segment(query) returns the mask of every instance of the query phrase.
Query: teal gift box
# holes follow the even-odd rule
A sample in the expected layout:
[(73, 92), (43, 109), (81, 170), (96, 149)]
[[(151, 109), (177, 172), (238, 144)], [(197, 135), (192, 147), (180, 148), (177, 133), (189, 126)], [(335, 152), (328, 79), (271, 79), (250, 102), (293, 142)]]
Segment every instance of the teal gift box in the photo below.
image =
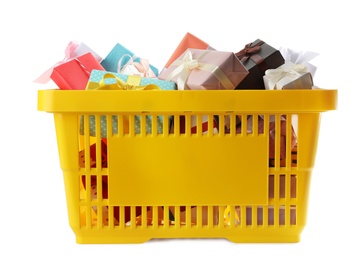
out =
[[(151, 84), (158, 86), (162, 91), (169, 90), (177, 90), (176, 83), (170, 81), (162, 80), (155, 78), (145, 78), (137, 76), (133, 76), (124, 74), (98, 70), (92, 70), (87, 86), (86, 91), (90, 91), (100, 86), (100, 82), (104, 81), (103, 82), (104, 86), (116, 84), (117, 80), (119, 79), (126, 83), (131, 77), (132, 81), (134, 77), (140, 80), (139, 86), (145, 86)], [(100, 121), (100, 132), (101, 138), (107, 138), (107, 118), (104, 114), (99, 117)], [(89, 128), (90, 136), (96, 136), (96, 119), (95, 115), (89, 115)], [(118, 116), (115, 115), (111, 117), (112, 123), (112, 133), (117, 135), (119, 131), (118, 127)], [(146, 124), (146, 133), (148, 134), (152, 133), (152, 116), (145, 116)], [(134, 119), (135, 134), (140, 134), (140, 130), (141, 120), (140, 116), (136, 115)], [(158, 135), (163, 133), (163, 116), (157, 116), (157, 131)], [(85, 131), (84, 130), (84, 116), (80, 116), (80, 134), (83, 135)], [(113, 77), (105, 77), (109, 75), (109, 74)], [(170, 123), (170, 116), (168, 121)]]
[[(136, 62), (140, 62), (141, 58), (136, 56), (135, 54), (120, 44), (118, 42), (103, 60), (102, 60), (101, 64), (104, 68), (106, 71), (119, 73), (120, 71), (119, 69), (127, 64), (131, 63), (131, 61)], [(159, 73), (157, 68), (150, 64), (149, 65), (149, 66), (152, 71), (155, 75), (157, 77)]]
[[(89, 89), (89, 85), (94, 85), (94, 83), (100, 84), (99, 83), (104, 79), (104, 83), (107, 84), (112, 84), (116, 83), (115, 77), (120, 79), (125, 82), (128, 82), (128, 79), (132, 77), (140, 77), (138, 76), (133, 76), (125, 74), (113, 72), (98, 70), (92, 70), (88, 81), (88, 85), (87, 89)], [(154, 84), (158, 86), (161, 90), (175, 90), (178, 88), (177, 87), (176, 83), (171, 81), (158, 79), (159, 78), (149, 78), (141, 77), (140, 83), (139, 86), (145, 86), (149, 84)], [(114, 78), (103, 78), (106, 74), (110, 74), (114, 76), (115, 76)]]

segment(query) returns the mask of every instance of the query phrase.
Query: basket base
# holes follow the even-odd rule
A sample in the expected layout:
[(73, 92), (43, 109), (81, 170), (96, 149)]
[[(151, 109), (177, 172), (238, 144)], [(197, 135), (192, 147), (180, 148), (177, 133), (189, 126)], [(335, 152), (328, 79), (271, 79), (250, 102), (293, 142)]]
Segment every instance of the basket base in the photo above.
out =
[(208, 230), (191, 230), (194, 232), (188, 232), (184, 230), (186, 232), (170, 232), (155, 232), (120, 232), (120, 233), (108, 231), (98, 232), (101, 230), (86, 232), (80, 232), (83, 234), (77, 234), (76, 241), (79, 244), (138, 244), (146, 242), (153, 239), (159, 240), (168, 239), (226, 239), (231, 242), (236, 243), (295, 243), (300, 242), (301, 229), (295, 228), (283, 228), (279, 229), (273, 228), (266, 229), (246, 229), (241, 231), (239, 230), (223, 230), (223, 232), (216, 232)]
[[(81, 244), (139, 244), (147, 242), (153, 238), (142, 238), (136, 237), (130, 238), (132, 237), (122, 238), (117, 237), (115, 238), (109, 238), (87, 237), (76, 237), (76, 243)], [(225, 237), (228, 241), (235, 243), (296, 243), (300, 242), (300, 236), (295, 235), (293, 236), (269, 237)], [(160, 238), (160, 240), (178, 239), (180, 238)], [(205, 239), (210, 239), (208, 238), (202, 238)], [(218, 239), (217, 237), (213, 239)], [(159, 240), (159, 238), (156, 239)]]
[(76, 239), (76, 243), (81, 244), (139, 244), (144, 243), (150, 240), (151, 240), (151, 238), (133, 237), (105, 237), (107, 238), (101, 237), (81, 237), (77, 236)]
[(251, 236), (243, 237), (226, 237), (226, 239), (232, 242), (237, 243), (296, 243), (300, 242), (300, 235), (289, 235), (285, 236), (284, 235), (280, 236), (264, 236), (260, 237), (256, 236), (252, 237)]

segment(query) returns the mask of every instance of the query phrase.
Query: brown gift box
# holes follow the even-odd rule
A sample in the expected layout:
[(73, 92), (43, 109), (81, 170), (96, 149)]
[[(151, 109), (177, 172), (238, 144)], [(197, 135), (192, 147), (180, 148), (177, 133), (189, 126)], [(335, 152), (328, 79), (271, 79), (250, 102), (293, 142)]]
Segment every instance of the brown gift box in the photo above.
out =
[(244, 46), (246, 47), (235, 54), (250, 73), (240, 83), (235, 89), (265, 89), (263, 78), (267, 69), (274, 69), (284, 64), (284, 59), (279, 50), (276, 49), (259, 39), (257, 40)]

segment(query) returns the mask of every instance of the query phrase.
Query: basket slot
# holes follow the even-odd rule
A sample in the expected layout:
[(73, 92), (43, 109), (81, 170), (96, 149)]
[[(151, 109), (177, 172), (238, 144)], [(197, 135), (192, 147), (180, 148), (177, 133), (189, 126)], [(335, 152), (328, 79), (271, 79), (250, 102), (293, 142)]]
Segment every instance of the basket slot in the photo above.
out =
[(290, 208), (290, 225), (296, 225), (297, 221), (297, 214), (296, 205), (291, 205)]
[(274, 205), (270, 205), (268, 208), (268, 216), (267, 223), (269, 226), (273, 226), (274, 224)]
[(218, 206), (208, 206), (207, 208), (208, 212), (208, 216), (207, 219), (208, 223), (208, 227), (211, 228), (215, 225), (217, 225), (218, 221), (218, 216), (216, 214), (218, 211)]
[(219, 133), (219, 124), (217, 120), (217, 116), (209, 114), (203, 115), (205, 114), (198, 114), (194, 115), (191, 113), (187, 113), (182, 115), (174, 115), (171, 127), (170, 133), (176, 136), (183, 135), (187, 136), (194, 135), (200, 136), (204, 135), (209, 136), (215, 135)]
[(252, 221), (252, 207), (248, 206), (246, 206), (246, 224), (247, 226), (251, 226), (253, 222)]
[(263, 219), (264, 219), (263, 214), (264, 210), (263, 207), (259, 206), (257, 208), (257, 225), (259, 226), (263, 226), (263, 222), (264, 224)]
[(274, 175), (269, 175), (269, 179), (268, 184), (269, 187), (268, 192), (268, 198), (274, 198), (275, 189), (274, 188)]
[(179, 136), (181, 132), (181, 128), (180, 115), (173, 115), (172, 117), (172, 121), (170, 133), (173, 134), (174, 134), (175, 137)]
[(187, 228), (190, 228), (192, 224), (191, 217), (192, 217), (191, 210), (192, 207), (190, 206), (186, 206), (185, 209), (185, 223)]
[(290, 182), (291, 180), (290, 187), (290, 197), (293, 198), (297, 198), (297, 176), (295, 175), (291, 175), (291, 177)]
[(285, 205), (280, 205), (278, 211), (279, 221), (279, 225), (283, 225), (281, 226), (285, 225), (286, 212)]
[(269, 126), (269, 166), (274, 168), (279, 169), (279, 167), (286, 167), (287, 170), (289, 170), (293, 167), (297, 167), (297, 132), (298, 130), (297, 115), (287, 114), (280, 115), (281, 114), (270, 115)]
[(287, 188), (286, 181), (286, 175), (282, 174), (278, 177), (280, 177), (279, 180), (280, 184), (279, 182), (279, 196), (280, 200), (282, 197), (282, 199), (286, 197), (286, 186)]
[[(145, 116), (144, 114), (140, 114), (142, 115), (136, 116), (140, 121), (140, 131), (136, 128), (137, 126), (135, 125), (135, 133), (141, 135), (141, 136), (145, 136), (147, 133), (151, 133), (152, 131), (152, 120), (148, 118), (151, 116)], [(150, 124), (148, 127), (147, 121), (150, 120)]]

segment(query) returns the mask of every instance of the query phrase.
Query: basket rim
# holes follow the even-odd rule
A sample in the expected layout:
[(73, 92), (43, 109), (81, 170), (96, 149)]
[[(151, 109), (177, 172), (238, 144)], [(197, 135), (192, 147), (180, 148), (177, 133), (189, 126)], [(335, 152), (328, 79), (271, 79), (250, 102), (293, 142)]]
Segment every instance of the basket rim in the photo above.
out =
[(256, 113), (260, 114), (283, 113), (294, 113), (323, 112), (337, 109), (337, 97), (338, 91), (334, 89), (290, 90), (226, 90), (206, 91), (202, 90), (166, 91), (145, 91), (97, 90), (89, 91), (46, 89), (44, 90), (38, 90), (38, 99), (37, 110), (42, 111), (56, 113), (60, 112), (81, 113), (142, 113), (146, 112), (153, 113), (205, 113), (209, 114), (226, 113)]

